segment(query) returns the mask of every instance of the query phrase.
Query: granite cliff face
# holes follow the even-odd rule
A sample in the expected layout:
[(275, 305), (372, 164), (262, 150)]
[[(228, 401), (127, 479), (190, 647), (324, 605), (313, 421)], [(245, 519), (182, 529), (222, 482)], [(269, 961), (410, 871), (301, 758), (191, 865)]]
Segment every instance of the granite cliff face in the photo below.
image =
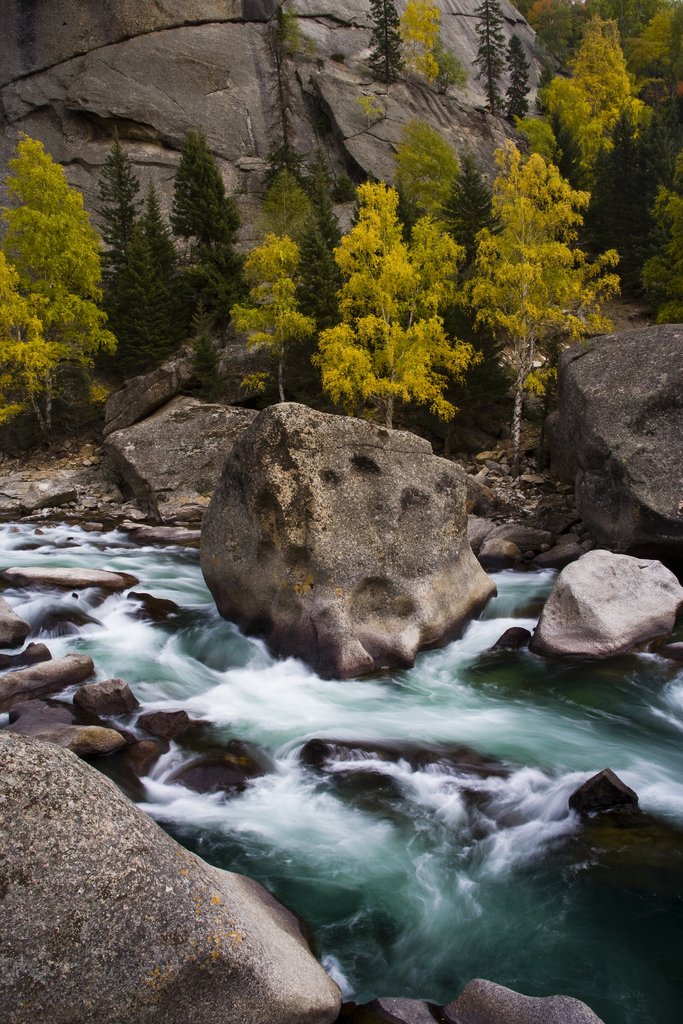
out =
[[(88, 209), (94, 209), (97, 181), (116, 127), (143, 183), (154, 178), (168, 209), (181, 141), (190, 127), (203, 127), (230, 192), (236, 192), (243, 219), (242, 242), (249, 244), (263, 191), (262, 173), (273, 136), (273, 70), (266, 42), (267, 21), (274, 16), (276, 0), (118, 0), (102, 4), (93, 0), (6, 0), (0, 70), (0, 97), (5, 122), (0, 143), (0, 159), (4, 167), (22, 131), (43, 142), (53, 157), (65, 166), (70, 183), (83, 192)], [(322, 144), (336, 172), (367, 173), (390, 181), (394, 168), (392, 155), (404, 124), (413, 119), (426, 120), (439, 128), (459, 152), (468, 145), (490, 171), (493, 151), (514, 132), (507, 123), (483, 110), (483, 92), (471, 72), (466, 91), (455, 89), (446, 97), (415, 77), (388, 86), (373, 81), (362, 60), (367, 56), (371, 25), (367, 0), (347, 0), (331, 6), (326, 0), (294, 0), (307, 53), (296, 53), (287, 62), (297, 149), (306, 154)], [(477, 50), (475, 0), (441, 0), (442, 36), (468, 69)], [(506, 35), (518, 33), (532, 62), (531, 83), (535, 87), (539, 59), (533, 32), (508, 0), (502, 0)], [(355, 100), (359, 95), (373, 96), (386, 116), (371, 125)], [(344, 64), (331, 60), (332, 54), (345, 56)]]

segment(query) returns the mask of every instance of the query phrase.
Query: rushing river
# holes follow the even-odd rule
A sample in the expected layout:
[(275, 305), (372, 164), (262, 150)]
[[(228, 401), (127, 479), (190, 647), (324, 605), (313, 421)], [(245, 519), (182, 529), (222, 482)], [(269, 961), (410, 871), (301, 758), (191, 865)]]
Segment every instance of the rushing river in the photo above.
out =
[[(140, 578), (139, 590), (179, 604), (178, 618), (156, 625), (135, 619), (136, 602), (115, 594), (101, 603), (94, 591), (71, 594), (8, 589), (3, 594), (57, 657), (72, 650), (92, 655), (99, 679), (122, 676), (148, 711), (181, 709), (212, 724), (212, 744), (236, 737), (266, 750), (272, 769), (238, 796), (200, 795), (166, 781), (179, 764), (195, 755), (174, 743), (145, 780), (143, 808), (179, 840), (214, 864), (258, 879), (313, 926), (322, 961), (348, 997), (360, 1002), (383, 994), (449, 1002), (472, 977), (484, 977), (531, 995), (568, 994), (585, 1000), (607, 1024), (680, 1024), (683, 1006), (683, 667), (646, 653), (600, 663), (551, 662), (524, 652), (489, 652), (491, 645), (511, 624), (533, 628), (555, 573), (496, 573), (499, 595), (459, 641), (419, 656), (415, 668), (355, 681), (322, 681), (299, 662), (274, 660), (261, 642), (246, 638), (219, 617), (201, 576), (197, 549), (135, 546), (123, 532), (87, 533), (58, 523), (36, 536), (36, 524), (0, 525), (1, 566), (51, 565), (125, 570)], [(607, 765), (638, 793), (646, 818), (629, 828), (598, 822), (585, 828), (567, 809), (567, 798), (581, 782)], [(347, 742), (353, 750), (321, 771), (300, 763), (301, 745), (318, 736)], [(448, 752), (465, 745), (500, 763), (492, 774), (454, 771)], [(371, 752), (382, 740), (400, 751), (391, 760)], [(92, 762), (116, 779), (116, 758)]]

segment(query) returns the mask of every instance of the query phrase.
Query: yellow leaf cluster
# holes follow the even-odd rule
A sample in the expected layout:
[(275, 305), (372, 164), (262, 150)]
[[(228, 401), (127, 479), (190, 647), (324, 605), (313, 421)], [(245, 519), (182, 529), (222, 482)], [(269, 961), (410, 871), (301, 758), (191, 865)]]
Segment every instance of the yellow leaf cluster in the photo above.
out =
[(402, 130), (402, 141), (398, 144), (395, 156), (397, 167), (396, 179), (408, 198), (415, 201), (419, 207), (434, 216), (439, 216), (444, 205), (454, 178), (458, 175), (459, 166), (456, 154), (437, 129), (423, 121), (410, 121)]
[(335, 251), (335, 258), (346, 280), (339, 294), (343, 323), (320, 334), (318, 356), (313, 359), (321, 369), (324, 389), (350, 413), (367, 401), (383, 411), (386, 424), (391, 427), (395, 399), (428, 404), (434, 414), (449, 420), (457, 410), (442, 396), (449, 379), (437, 367), (460, 379), (475, 356), (472, 346), (461, 342), (449, 343), (438, 309), (454, 298), (454, 278), (465, 251), (429, 216), (420, 219), (414, 227), (411, 244), (405, 244), (397, 215), (398, 193), (382, 183), (365, 183), (358, 188), (360, 206), (357, 223)]
[(439, 66), (432, 53), (439, 32), (440, 20), (440, 9), (429, 0), (409, 0), (405, 12), (400, 20), (400, 30), (403, 46), (402, 53), (406, 69), (422, 75), (430, 82), (437, 77)]

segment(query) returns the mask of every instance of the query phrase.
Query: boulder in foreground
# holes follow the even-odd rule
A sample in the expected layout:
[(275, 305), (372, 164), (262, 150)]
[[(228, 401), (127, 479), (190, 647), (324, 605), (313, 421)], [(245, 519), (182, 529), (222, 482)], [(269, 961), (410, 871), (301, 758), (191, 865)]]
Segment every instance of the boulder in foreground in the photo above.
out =
[(95, 587), (113, 591), (121, 591), (137, 584), (139, 580), (130, 573), (71, 568), (25, 567), (12, 567), (3, 571), (2, 575), (9, 583), (19, 587), (41, 585), (70, 589), (77, 589)]
[(323, 677), (344, 678), (391, 666), (411, 666), (418, 650), (438, 646), (459, 635), (496, 589), (474, 558), (467, 536), (464, 472), (455, 464), (432, 455), (430, 443), (412, 434), (388, 430), (351, 417), (323, 414), (299, 404), (284, 403), (265, 409), (235, 443), (202, 524), (201, 568), (221, 614), (249, 633), (263, 636), (276, 653), (302, 658)]
[(596, 549), (585, 554), (562, 570), (545, 605), (530, 645), (532, 652), (553, 656), (573, 655), (597, 658), (604, 658), (626, 652), (636, 644), (659, 635), (665, 635), (673, 629), (678, 609), (683, 606), (683, 589), (674, 575), (658, 561), (643, 559)]
[(90, 656), (71, 653), (64, 657), (39, 663), (24, 669), (9, 672), (0, 678), (0, 712), (6, 712), (16, 703), (56, 693), (68, 686), (82, 682), (94, 673), (94, 665)]
[(469, 982), (457, 1000), (442, 1009), (447, 1024), (603, 1024), (586, 1004), (575, 998), (559, 995), (542, 998), (525, 996), (503, 986), (481, 979), (475, 979)]
[(5, 965), (0, 982), (0, 998), (5, 1024), (72, 1024), (76, 1020), (112, 1024), (145, 1024), (161, 1020), (169, 1024), (301, 1024), (332, 1024), (338, 1016), (341, 992), (311, 955), (297, 920), (254, 880), (212, 867), (180, 846), (103, 776), (64, 749), (0, 731), (0, 767), (6, 798), (0, 805), (0, 828), (13, 839), (3, 850), (0, 869), (5, 911), (0, 924), (0, 956)]
[(638, 809), (638, 795), (620, 779), (610, 768), (603, 770), (589, 779), (574, 791), (569, 798), (569, 807), (583, 814), (617, 808)]
[(5, 648), (12, 648), (22, 645), (30, 630), (30, 624), (26, 621), (20, 618), (5, 599), (0, 597), (0, 647)]

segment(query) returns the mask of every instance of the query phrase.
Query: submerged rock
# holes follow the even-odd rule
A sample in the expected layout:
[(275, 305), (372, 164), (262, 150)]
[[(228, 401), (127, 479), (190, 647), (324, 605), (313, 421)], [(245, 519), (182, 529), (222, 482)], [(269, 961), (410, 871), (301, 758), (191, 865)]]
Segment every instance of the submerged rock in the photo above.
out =
[(141, 740), (128, 745), (123, 757), (124, 765), (132, 770), (135, 775), (140, 778), (146, 776), (161, 755), (167, 752), (168, 743), (159, 743), (152, 740)]
[(437, 747), (430, 749), (406, 742), (388, 740), (377, 743), (369, 740), (349, 741), (314, 738), (305, 743), (299, 754), (301, 762), (313, 768), (326, 770), (340, 762), (345, 763), (349, 771), (354, 771), (353, 762), (359, 762), (358, 769), (363, 771), (362, 763), (367, 761), (390, 762), (406, 761), (413, 770), (422, 770), (438, 764), (453, 774), (475, 776), (483, 779), (492, 776), (505, 777), (511, 772), (495, 759), (463, 745)]
[(443, 1008), (443, 1017), (447, 1024), (603, 1024), (585, 1003), (571, 997), (559, 995), (542, 998), (525, 996), (503, 986), (481, 979), (475, 979), (469, 982), (457, 1000)]
[(496, 642), (491, 649), (494, 650), (511, 650), (527, 647), (532, 635), (530, 631), (522, 627), (509, 627)]
[(0, 647), (7, 648), (11, 648), (21, 646), (25, 640), (31, 628), (29, 623), (18, 616), (4, 598), (0, 597)]
[(568, 801), (569, 807), (582, 815), (597, 811), (603, 811), (618, 807), (632, 810), (638, 807), (638, 795), (624, 783), (611, 769), (606, 768), (586, 781), (571, 794)]
[(114, 592), (124, 590), (140, 582), (137, 578), (127, 573), (96, 570), (69, 568), (23, 567), (12, 567), (3, 571), (2, 576), (13, 585), (18, 587), (41, 585), (69, 589), (77, 589), (96, 587)]
[(13, 838), (4, 848), (0, 871), (6, 912), (0, 922), (0, 956), (7, 967), (0, 980), (3, 1020), (10, 1024), (70, 1024), (74, 1021), (96, 1021), (100, 1024), (142, 1024), (155, 1018), (169, 1024), (214, 1024), (219, 1006), (222, 1024), (332, 1024), (338, 1016), (341, 992), (310, 953), (297, 919), (253, 880), (214, 868), (184, 849), (97, 771), (59, 747), (0, 731), (0, 771), (5, 799), (0, 804), (0, 830)]
[(126, 596), (128, 600), (139, 602), (140, 606), (131, 614), (136, 618), (143, 621), (162, 622), (177, 616), (180, 610), (178, 605), (172, 601), (155, 597), (149, 594), (132, 591)]
[(82, 682), (95, 672), (93, 662), (89, 656), (72, 653), (64, 657), (37, 664), (25, 669), (9, 672), (0, 678), (0, 712), (7, 711), (15, 704), (28, 699), (56, 693), (68, 686)]
[(626, 652), (639, 642), (668, 633), (673, 629), (678, 609), (683, 607), (683, 589), (674, 575), (658, 561), (645, 560), (601, 550), (589, 552), (562, 570), (545, 605), (529, 648), (536, 653), (554, 656), (570, 655), (603, 658)]
[(202, 526), (201, 571), (222, 615), (252, 634), (262, 635), (276, 653), (300, 657), (325, 677), (348, 677), (391, 665), (411, 666), (418, 650), (438, 646), (459, 635), (496, 589), (477, 563), (467, 540), (464, 473), (456, 465), (432, 455), (430, 443), (412, 434), (388, 430), (350, 417), (327, 415), (291, 402), (265, 408), (251, 427), (241, 435), (230, 454)]
[(664, 657), (677, 661), (683, 661), (683, 642), (673, 642), (675, 643), (664, 644), (655, 648), (655, 653)]
[(139, 527), (130, 533), (131, 539), (138, 543), (145, 544), (156, 544), (160, 543), (179, 544), (194, 542), (201, 540), (201, 530), (191, 530), (178, 527)]
[(251, 746), (236, 740), (230, 740), (224, 749), (205, 754), (176, 770), (169, 778), (168, 782), (174, 782), (200, 793), (239, 792), (245, 789), (249, 780), (261, 777), (267, 773), (267, 768), (254, 755), (255, 751)]
[(82, 687), (74, 694), (73, 703), (84, 710), (96, 715), (122, 715), (131, 713), (139, 707), (139, 702), (125, 681), (118, 678), (112, 678), (101, 682), (89, 684)]

